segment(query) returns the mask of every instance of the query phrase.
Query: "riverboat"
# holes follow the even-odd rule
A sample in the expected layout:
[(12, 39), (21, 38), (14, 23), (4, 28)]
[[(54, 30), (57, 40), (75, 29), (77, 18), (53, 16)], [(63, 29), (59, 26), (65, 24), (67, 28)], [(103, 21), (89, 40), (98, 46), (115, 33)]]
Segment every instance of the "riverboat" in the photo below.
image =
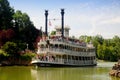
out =
[[(91, 42), (90, 43), (86, 43), (77, 39), (71, 38), (69, 36), (69, 32), (70, 28), (67, 26), (63, 27), (63, 15), (62, 17), (62, 29), (60, 26), (56, 26), (55, 29), (56, 29), (56, 33), (55, 35), (47, 36), (46, 36), (47, 34), (42, 36), (42, 40), (41, 38), (39, 42), (38, 41), (38, 45), (37, 56), (32, 60), (32, 64), (39, 66), (56, 67), (62, 67), (66, 66), (70, 67), (87, 66), (95, 66), (97, 64), (96, 59), (95, 48)], [(63, 10), (61, 13), (62, 14)]]

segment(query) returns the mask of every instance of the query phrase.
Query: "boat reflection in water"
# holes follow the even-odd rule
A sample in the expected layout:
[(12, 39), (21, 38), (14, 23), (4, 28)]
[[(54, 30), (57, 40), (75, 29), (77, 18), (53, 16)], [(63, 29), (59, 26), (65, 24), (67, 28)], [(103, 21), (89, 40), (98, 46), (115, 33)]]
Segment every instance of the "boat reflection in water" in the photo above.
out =
[(67, 68), (69, 67), (61, 68), (63, 67), (59, 68), (49, 67), (43, 68), (45, 67), (40, 67), (36, 68), (31, 66), (12, 66), (0, 67), (0, 80), (120, 80), (120, 78), (113, 77), (109, 76), (109, 71), (110, 71), (112, 67), (115, 63), (111, 62), (103, 62), (99, 63), (98, 61), (98, 65), (94, 67), (75, 67)]
[[(108, 68), (94, 67), (81, 67), (79, 68), (43, 68), (31, 69), (31, 73), (32, 77), (34, 77), (35, 80), (89, 80), (87, 79), (92, 80), (112, 80), (108, 73), (111, 68), (106, 67)], [(116, 78), (115, 80), (117, 80)]]

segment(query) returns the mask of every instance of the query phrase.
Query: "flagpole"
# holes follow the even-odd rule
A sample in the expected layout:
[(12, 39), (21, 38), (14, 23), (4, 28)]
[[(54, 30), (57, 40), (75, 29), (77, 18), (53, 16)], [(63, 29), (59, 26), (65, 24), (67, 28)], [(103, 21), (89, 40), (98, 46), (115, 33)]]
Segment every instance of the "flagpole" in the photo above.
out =
[(49, 30), (49, 36), (50, 34), (51, 27), (52, 27), (56, 26), (54, 24), (52, 25), (51, 21), (61, 20), (59, 19), (54, 18), (52, 19), (48, 19), (49, 21), (49, 27), (48, 32)]

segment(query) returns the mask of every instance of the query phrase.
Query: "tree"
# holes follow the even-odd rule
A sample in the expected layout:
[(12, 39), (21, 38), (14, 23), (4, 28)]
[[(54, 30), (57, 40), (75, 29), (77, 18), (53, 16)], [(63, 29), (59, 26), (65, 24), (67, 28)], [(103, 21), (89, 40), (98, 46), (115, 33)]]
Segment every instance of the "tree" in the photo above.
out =
[(120, 59), (120, 38), (118, 36), (114, 36), (112, 40), (113, 42), (112, 41), (114, 49), (114, 54), (117, 56), (116, 59)]
[(31, 61), (34, 56), (35, 58), (35, 53), (29, 52), (26, 53), (22, 55), (21, 56), (22, 59), (25, 60), (30, 60)]
[(79, 39), (87, 43), (91, 42), (92, 38), (91, 36), (83, 35), (79, 37)]
[(82, 35), (78, 38), (81, 39), (79, 40), (86, 41), (87, 37), (87, 35)]
[(4, 51), (11, 56), (12, 56), (16, 55), (18, 51), (17, 44), (13, 42), (6, 42), (2, 47), (3, 51)]
[(98, 41), (97, 48), (97, 56), (99, 59), (111, 61), (118, 61), (116, 60), (120, 59), (120, 38), (118, 36), (114, 36), (116, 37), (113, 37), (113, 39), (103, 39), (103, 41), (101, 45)]
[(0, 0), (0, 30), (3, 29), (7, 29), (12, 28), (12, 23), (13, 17), (12, 17), (14, 13), (14, 9), (10, 7), (9, 2), (6, 0)]
[(56, 31), (52, 31), (51, 34), (51, 35), (55, 35), (56, 33)]
[(29, 16), (25, 13), (22, 13), (22, 12), (18, 10), (19, 11), (16, 11), (13, 17), (15, 21), (15, 25), (16, 33), (17, 34), (16, 39), (21, 40), (18, 42), (20, 42), (24, 43), (29, 44), (29, 49), (34, 49), (34, 45), (33, 45), (35, 41), (39, 34), (39, 30), (35, 28), (33, 24), (30, 20)]
[(0, 62), (4, 60), (5, 60), (5, 58), (9, 56), (6, 52), (1, 49), (0, 50)]
[(17, 10), (13, 16), (15, 27), (17, 27), (17, 28), (19, 32), (26, 28), (27, 27), (32, 25), (33, 26), (32, 22), (30, 20), (29, 16), (25, 13), (23, 13), (19, 10)]
[(12, 29), (9, 29), (5, 30), (1, 30), (0, 33), (0, 47), (4, 45), (3, 44), (7, 42), (8, 41), (12, 41), (15, 35), (15, 33)]
[(14, 30), (12, 29), (7, 29), (6, 32), (6, 37), (8, 41), (12, 40), (14, 38), (15, 34)]
[(92, 44), (93, 42), (94, 46), (98, 46), (96, 45), (101, 44), (102, 45), (104, 40), (102, 36), (100, 35), (98, 35), (92, 38)]
[(0, 47), (3, 46), (3, 45), (6, 41), (6, 34), (5, 30), (1, 30), (0, 33)]

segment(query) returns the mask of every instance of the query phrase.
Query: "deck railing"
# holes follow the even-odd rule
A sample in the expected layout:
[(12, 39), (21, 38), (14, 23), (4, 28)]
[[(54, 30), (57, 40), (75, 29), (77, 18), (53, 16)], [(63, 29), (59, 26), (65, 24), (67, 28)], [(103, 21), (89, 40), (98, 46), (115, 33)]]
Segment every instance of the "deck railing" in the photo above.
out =
[(77, 46), (86, 47), (86, 44), (84, 43), (78, 43), (73, 41), (61, 40), (51, 40), (52, 43), (65, 43)]
[[(53, 44), (57, 43), (55, 44), (63, 43), (67, 43), (67, 44), (76, 46), (87, 47), (86, 44), (87, 43), (80, 43), (72, 41), (62, 40), (56, 40), (58, 39), (52, 40), (51, 38), (50, 43), (55, 43)], [(40, 45), (40, 43), (45, 44), (46, 42), (47, 41), (42, 41), (39, 43), (37, 44)]]
[(43, 53), (50, 52), (56, 54), (70, 54), (75, 55), (88, 56), (95, 56), (95, 52), (78, 52), (70, 50), (63, 49), (53, 48), (42, 48), (38, 51), (40, 52), (37, 52), (38, 54)]
[(33, 59), (32, 61), (40, 62), (53, 63), (63, 64), (67, 64), (80, 65), (87, 65), (96, 64), (96, 61), (94, 60), (77, 60), (67, 59), (69, 60), (65, 59), (57, 58), (54, 60), (47, 60)]

